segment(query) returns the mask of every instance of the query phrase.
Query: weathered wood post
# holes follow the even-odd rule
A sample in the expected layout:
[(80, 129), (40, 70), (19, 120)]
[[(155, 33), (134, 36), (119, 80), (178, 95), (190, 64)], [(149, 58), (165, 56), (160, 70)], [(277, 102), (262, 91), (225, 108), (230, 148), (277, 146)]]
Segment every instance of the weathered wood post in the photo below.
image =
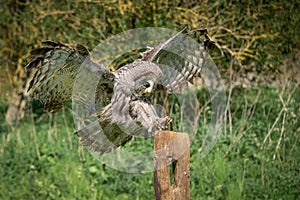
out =
[[(169, 131), (156, 131), (154, 138), (154, 163), (155, 167), (154, 176), (154, 182), (155, 200), (186, 200), (190, 199), (190, 159), (189, 138), (188, 134), (180, 133)], [(173, 168), (173, 184), (171, 184), (170, 175), (170, 163)]]

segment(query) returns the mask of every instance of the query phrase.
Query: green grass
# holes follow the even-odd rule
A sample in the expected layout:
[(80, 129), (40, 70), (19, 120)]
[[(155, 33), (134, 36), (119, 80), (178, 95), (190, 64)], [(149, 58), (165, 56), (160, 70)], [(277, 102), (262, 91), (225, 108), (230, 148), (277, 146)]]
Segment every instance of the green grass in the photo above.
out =
[[(300, 194), (300, 178), (299, 174), (300, 164), (299, 138), (300, 126), (298, 115), (300, 107), (300, 89), (293, 90), (293, 86), (288, 88), (272, 89), (266, 88), (262, 89), (234, 90), (231, 97), (230, 114), (232, 120), (227, 119), (222, 135), (213, 150), (205, 158), (200, 158), (199, 153), (203, 138), (201, 134), (197, 136), (191, 147), (191, 199), (296, 199)], [(76, 137), (73, 133), (74, 129), (73, 119), (67, 109), (54, 115), (50, 118), (48, 114), (43, 114), (34, 106), (34, 114), (28, 109), (25, 119), (15, 126), (9, 126), (3, 122), (1, 115), (0, 137), (0, 199), (154, 199), (153, 180), (153, 172), (138, 174), (129, 173), (113, 170), (92, 157), (78, 142)], [(151, 147), (151, 140), (136, 139), (128, 144), (125, 148), (136, 152), (142, 151), (145, 146)], [(203, 123), (209, 109), (205, 109), (201, 114), (199, 123)], [(5, 111), (6, 106), (3, 102), (0, 107), (1, 111)], [(199, 133), (203, 132), (204, 128), (199, 126)], [(283, 105), (282, 101), (286, 104), (285, 109), (281, 112)], [(264, 142), (269, 131), (269, 137)]]

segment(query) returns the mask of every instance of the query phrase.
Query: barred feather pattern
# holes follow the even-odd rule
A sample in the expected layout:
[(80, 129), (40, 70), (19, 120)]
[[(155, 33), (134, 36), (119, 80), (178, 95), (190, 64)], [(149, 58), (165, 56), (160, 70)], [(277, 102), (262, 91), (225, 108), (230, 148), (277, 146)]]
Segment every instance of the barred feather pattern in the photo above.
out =
[(29, 85), (28, 92), (33, 98), (38, 99), (44, 102), (45, 110), (51, 112), (57, 111), (64, 105), (66, 101), (70, 99), (72, 92), (73, 82), (80, 66), (87, 57), (89, 55), (85, 52), (82, 53), (82, 49), (80, 50), (58, 43), (47, 41), (42, 44), (49, 46), (33, 50), (31, 54), (34, 58), (25, 68), (26, 72), (30, 70), (35, 69), (34, 75)]
[[(73, 100), (82, 105), (91, 114), (96, 115), (98, 119), (79, 130), (76, 133), (83, 145), (91, 150), (102, 154), (123, 145), (130, 140), (133, 136), (150, 133), (158, 129), (163, 129), (172, 120), (167, 116), (159, 116), (154, 107), (145, 93), (146, 91), (152, 93), (155, 89), (164, 90), (170, 93), (179, 93), (197, 78), (204, 75), (213, 88), (221, 88), (221, 83), (215, 81), (221, 77), (215, 77), (215, 72), (210, 67), (214, 64), (207, 52), (204, 45), (200, 45), (190, 38), (179, 33), (163, 43), (142, 53), (142, 58), (124, 66), (116, 71), (112, 72), (107, 69), (106, 66), (99, 65), (91, 60), (88, 50), (83, 45), (78, 45), (74, 48), (58, 42), (47, 41), (43, 43), (44, 47), (31, 51), (32, 61), (24, 68), (27, 70), (35, 70), (35, 74), (29, 85), (28, 91), (34, 98), (42, 100), (45, 105), (45, 110), (51, 112), (56, 112), (71, 98), (73, 90), (75, 78), (79, 79), (79, 83), (97, 84), (95, 99), (91, 101), (87, 95), (90, 94), (85, 87), (80, 84), (76, 90), (78, 95), (73, 96)], [(90, 83), (88, 79), (89, 73), (83, 73), (83, 77), (77, 76), (80, 72), (80, 68), (83, 64), (90, 73), (96, 75), (99, 79), (99, 83)], [(108, 104), (103, 108), (99, 106), (105, 96), (109, 98)], [(164, 87), (146, 88), (145, 83), (151, 83), (150, 82)], [(210, 79), (214, 81), (209, 82)]]
[(216, 69), (214, 62), (208, 53), (206, 48), (204, 44), (197, 43), (194, 39), (183, 34), (177, 34), (164, 43), (154, 48), (150, 49), (144, 54), (142, 59), (153, 62), (159, 65), (164, 73), (163, 84), (167, 89), (169, 93), (179, 93), (191, 83), (193, 84), (197, 82), (199, 78), (204, 78), (207, 86), (216, 90), (221, 91), (223, 87), (223, 83), (220, 81), (222, 80), (218, 73), (212, 70)]

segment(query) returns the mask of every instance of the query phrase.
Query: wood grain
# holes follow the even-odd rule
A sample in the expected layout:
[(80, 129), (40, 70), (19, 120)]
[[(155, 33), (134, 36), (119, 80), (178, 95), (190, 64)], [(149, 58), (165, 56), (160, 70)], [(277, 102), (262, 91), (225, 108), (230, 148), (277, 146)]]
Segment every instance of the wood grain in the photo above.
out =
[[(186, 200), (190, 199), (190, 160), (189, 137), (187, 134), (174, 132), (170, 131), (156, 131), (154, 138), (154, 163), (155, 167), (154, 178), (154, 182), (155, 200)], [(171, 184), (170, 175), (170, 163), (174, 168), (173, 173), (173, 184)]]

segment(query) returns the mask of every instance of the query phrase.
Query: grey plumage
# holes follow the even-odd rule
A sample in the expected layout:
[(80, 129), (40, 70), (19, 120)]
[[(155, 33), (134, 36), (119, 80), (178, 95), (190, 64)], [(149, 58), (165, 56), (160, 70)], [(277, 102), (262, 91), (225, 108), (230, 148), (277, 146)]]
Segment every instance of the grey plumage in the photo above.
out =
[[(44, 102), (46, 111), (53, 112), (57, 111), (72, 97), (75, 102), (82, 105), (92, 115), (97, 116), (98, 120), (77, 131), (77, 134), (83, 144), (89, 148), (100, 153), (104, 153), (124, 144), (132, 138), (132, 136), (141, 134), (146, 130), (149, 132), (165, 128), (172, 118), (166, 116), (159, 116), (146, 94), (152, 93), (156, 90), (165, 90), (170, 93), (179, 93), (192, 82), (195, 78), (200, 77), (202, 68), (212, 62), (203, 45), (195, 45), (195, 41), (190, 41), (191, 39), (180, 33), (178, 33), (165, 42), (154, 48), (149, 48), (146, 52), (142, 53), (142, 57), (132, 63), (126, 65), (115, 71), (110, 71), (104, 66), (95, 63), (90, 57), (88, 50), (83, 45), (78, 45), (74, 48), (58, 42), (47, 41), (43, 43), (44, 47), (31, 51), (32, 60), (25, 68), (26, 71), (35, 69), (33, 78), (30, 82), (28, 90), (32, 97), (40, 100)], [(87, 105), (84, 85), (74, 89), (74, 85), (76, 78), (80, 72), (82, 66), (98, 77), (100, 83), (90, 83), (97, 85), (95, 101)], [(109, 99), (106, 105), (102, 105), (105, 98)], [(79, 91), (77, 95), (72, 94), (74, 90)]]

